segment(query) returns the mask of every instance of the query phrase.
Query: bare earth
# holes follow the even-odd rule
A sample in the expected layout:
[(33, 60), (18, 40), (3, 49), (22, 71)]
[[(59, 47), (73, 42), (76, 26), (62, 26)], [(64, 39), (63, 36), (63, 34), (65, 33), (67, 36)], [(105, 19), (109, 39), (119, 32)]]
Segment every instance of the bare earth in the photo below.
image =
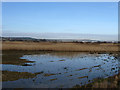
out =
[(97, 52), (95, 51), (101, 52), (99, 51), (106, 52), (114, 52), (119, 51), (118, 44), (108, 43), (61, 43), (57, 42), (59, 43), (47, 42), (30, 42), (14, 41), (15, 42), (9, 41), (5, 41), (7, 42), (2, 42), (2, 50), (36, 50), (47, 51), (51, 50), (49, 51), (90, 51), (91, 53), (91, 51), (95, 52), (93, 51)]

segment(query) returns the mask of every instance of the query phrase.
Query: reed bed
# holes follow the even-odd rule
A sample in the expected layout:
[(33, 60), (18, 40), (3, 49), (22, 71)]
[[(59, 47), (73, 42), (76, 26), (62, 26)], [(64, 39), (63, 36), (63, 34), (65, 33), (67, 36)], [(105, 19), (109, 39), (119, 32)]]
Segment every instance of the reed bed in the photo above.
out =
[(119, 51), (119, 46), (118, 44), (108, 43), (103, 43), (105, 44), (101, 43), (82, 43), (84, 44), (80, 43), (61, 43), (57, 42), (59, 43), (45, 42), (27, 42), (17, 41), (11, 42), (13, 41), (9, 41), (7, 42), (2, 42), (2, 50), (32, 50), (47, 51), (101, 51), (105, 52), (106, 51), (108, 52)]

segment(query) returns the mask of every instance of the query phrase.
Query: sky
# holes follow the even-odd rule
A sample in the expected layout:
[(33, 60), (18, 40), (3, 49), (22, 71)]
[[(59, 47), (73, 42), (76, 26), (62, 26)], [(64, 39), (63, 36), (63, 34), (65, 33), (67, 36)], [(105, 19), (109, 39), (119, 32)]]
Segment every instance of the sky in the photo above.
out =
[[(2, 30), (3, 34), (1, 35), (6, 36), (29, 36), (39, 38), (70, 38), (74, 39), (86, 38), (91, 39), (91, 35), (92, 36), (97, 36), (93, 38), (92, 39), (116, 39), (118, 34), (118, 3), (116, 2), (3, 2), (2, 5), (2, 24), (3, 28)], [(100, 35), (108, 36), (110, 38), (100, 38)], [(86, 36), (87, 34), (87, 37), (84, 37), (84, 35)], [(98, 34), (99, 38), (97, 37)]]

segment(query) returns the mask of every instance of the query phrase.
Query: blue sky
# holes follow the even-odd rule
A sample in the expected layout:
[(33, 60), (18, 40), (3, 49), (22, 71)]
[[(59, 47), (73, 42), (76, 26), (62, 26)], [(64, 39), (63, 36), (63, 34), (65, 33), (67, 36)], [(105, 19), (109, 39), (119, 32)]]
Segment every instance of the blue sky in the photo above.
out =
[(118, 33), (118, 3), (116, 2), (50, 2), (46, 3), (42, 2), (15, 2), (5, 2), (3, 3), (2, 4), (2, 17), (3, 31), (3, 35), (5, 35), (11, 33), (15, 34), (15, 33), (19, 34), (22, 33), (21, 35), (24, 33), (67, 33), (86, 34), (90, 34), (113, 35), (117, 35)]

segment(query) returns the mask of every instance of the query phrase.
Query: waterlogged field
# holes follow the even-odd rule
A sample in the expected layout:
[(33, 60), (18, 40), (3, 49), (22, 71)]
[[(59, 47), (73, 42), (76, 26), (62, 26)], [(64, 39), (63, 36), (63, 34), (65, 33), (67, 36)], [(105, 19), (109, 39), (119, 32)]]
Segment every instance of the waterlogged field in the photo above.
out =
[(120, 63), (117, 57), (117, 53), (97, 53), (77, 52), (52, 52), (26, 51), (3, 51), (2, 68), (3, 72), (2, 73), (2, 82), (3, 88), (71, 88), (77, 85), (81, 86), (94, 82), (95, 79), (100, 78), (107, 78), (114, 75), (118, 74), (119, 64)]

